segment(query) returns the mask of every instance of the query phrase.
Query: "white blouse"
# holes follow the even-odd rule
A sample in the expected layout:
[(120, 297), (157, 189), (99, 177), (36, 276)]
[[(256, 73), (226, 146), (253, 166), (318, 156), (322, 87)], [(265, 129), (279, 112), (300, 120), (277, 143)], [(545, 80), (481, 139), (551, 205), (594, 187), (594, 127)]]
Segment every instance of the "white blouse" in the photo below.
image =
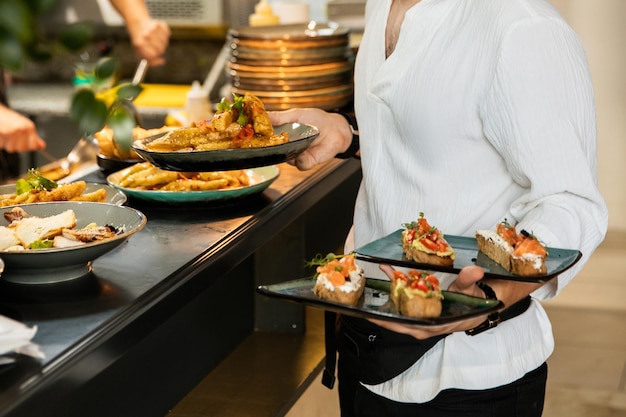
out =
[[(547, 246), (580, 249), (584, 256), (578, 265), (533, 293), (538, 300), (554, 297), (573, 277), (603, 239), (607, 226), (607, 210), (596, 184), (596, 126), (592, 85), (584, 52), (578, 37), (546, 0), (423, 0), (407, 11), (393, 55), (385, 58), (385, 27), (392, 0), (367, 1), (365, 30), (355, 65), (355, 109), (360, 130), (363, 177), (355, 208), (353, 244), (358, 247), (395, 231), (424, 212), (430, 223), (449, 235), (473, 236), (476, 230), (493, 228), (505, 218), (539, 237)], [(550, 323), (541, 305), (535, 300), (526, 314), (472, 338), (461, 332), (446, 337), (409, 369), (392, 380), (368, 388), (380, 395), (402, 402), (426, 402), (445, 388), (484, 389), (510, 383), (542, 364), (554, 350)]]

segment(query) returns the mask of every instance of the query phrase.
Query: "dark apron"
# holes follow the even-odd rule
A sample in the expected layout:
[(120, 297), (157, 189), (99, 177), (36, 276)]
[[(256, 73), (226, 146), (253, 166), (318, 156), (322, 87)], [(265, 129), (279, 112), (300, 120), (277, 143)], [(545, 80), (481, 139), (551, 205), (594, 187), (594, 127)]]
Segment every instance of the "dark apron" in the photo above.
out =
[[(333, 387), (335, 379), (336, 353), (338, 352), (345, 369), (350, 369), (353, 376), (361, 382), (370, 385), (376, 385), (391, 379), (400, 374), (411, 366), (439, 341), (449, 334), (440, 335), (425, 339), (419, 340), (411, 336), (386, 330), (366, 320), (348, 316), (340, 315), (327, 311), (325, 315), (326, 349), (326, 366), (323, 374), (322, 383), (329, 388)], [(528, 296), (500, 312), (501, 321), (509, 320), (521, 314), (527, 310), (531, 302), (532, 297)]]
[(411, 366), (439, 341), (448, 335), (447, 334), (419, 340), (411, 336), (390, 331), (380, 327), (366, 320), (342, 315), (340, 323), (340, 329), (337, 348), (342, 361), (352, 369), (356, 370), (359, 381), (366, 384), (375, 385), (391, 379), (400, 374)]

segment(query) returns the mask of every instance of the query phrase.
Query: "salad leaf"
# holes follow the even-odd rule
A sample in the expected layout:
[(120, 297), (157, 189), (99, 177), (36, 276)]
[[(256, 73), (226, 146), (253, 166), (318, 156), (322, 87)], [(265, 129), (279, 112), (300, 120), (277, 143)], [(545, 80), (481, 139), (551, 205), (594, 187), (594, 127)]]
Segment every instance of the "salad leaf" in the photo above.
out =
[(35, 169), (30, 169), (27, 173), (25, 178), (19, 179), (16, 183), (16, 193), (21, 194), (32, 191), (32, 190), (41, 191), (45, 190), (49, 191), (54, 189), (58, 187), (58, 184), (54, 181), (50, 180), (45, 177), (41, 175), (39, 171)]
[(29, 249), (43, 249), (52, 248), (53, 246), (53, 240), (47, 239), (45, 240), (38, 240), (34, 241), (29, 245)]

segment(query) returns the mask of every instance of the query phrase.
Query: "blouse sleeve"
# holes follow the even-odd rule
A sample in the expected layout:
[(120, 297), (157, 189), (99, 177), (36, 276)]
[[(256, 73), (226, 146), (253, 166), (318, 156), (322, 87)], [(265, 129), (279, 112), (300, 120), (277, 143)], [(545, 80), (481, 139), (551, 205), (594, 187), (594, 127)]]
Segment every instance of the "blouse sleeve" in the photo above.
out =
[(592, 84), (583, 48), (575, 33), (562, 21), (546, 18), (530, 18), (512, 27), (500, 47), (500, 54), (492, 85), (481, 108), (481, 116), (487, 138), (502, 156), (513, 179), (527, 190), (509, 209), (518, 222), (518, 230), (525, 229), (537, 236), (548, 246), (581, 250), (583, 257), (576, 266), (537, 291), (534, 295), (544, 299), (553, 297), (573, 278), (603, 239), (606, 232), (608, 216), (606, 206), (597, 186), (596, 125)]

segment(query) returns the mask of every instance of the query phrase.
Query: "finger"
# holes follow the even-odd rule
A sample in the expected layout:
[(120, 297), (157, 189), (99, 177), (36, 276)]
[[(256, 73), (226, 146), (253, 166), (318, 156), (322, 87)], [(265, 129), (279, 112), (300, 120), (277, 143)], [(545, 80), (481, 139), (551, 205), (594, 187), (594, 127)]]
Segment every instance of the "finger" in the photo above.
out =
[(291, 122), (297, 121), (297, 116), (294, 109), (283, 111), (268, 111), (268, 115), (272, 124), (272, 125), (276, 126)]
[(385, 273), (389, 278), (389, 279), (393, 279), (395, 269), (390, 265), (386, 264), (380, 264), (379, 267), (379, 269)]
[(465, 267), (461, 269), (455, 282), (454, 285), (458, 291), (464, 292), (470, 290), (474, 287), (476, 282), (480, 280), (484, 277), (484, 271), (481, 267), (473, 265)]
[(295, 165), (301, 170), (308, 170), (312, 168), (317, 165), (316, 158), (308, 151), (303, 151), (295, 160)]

